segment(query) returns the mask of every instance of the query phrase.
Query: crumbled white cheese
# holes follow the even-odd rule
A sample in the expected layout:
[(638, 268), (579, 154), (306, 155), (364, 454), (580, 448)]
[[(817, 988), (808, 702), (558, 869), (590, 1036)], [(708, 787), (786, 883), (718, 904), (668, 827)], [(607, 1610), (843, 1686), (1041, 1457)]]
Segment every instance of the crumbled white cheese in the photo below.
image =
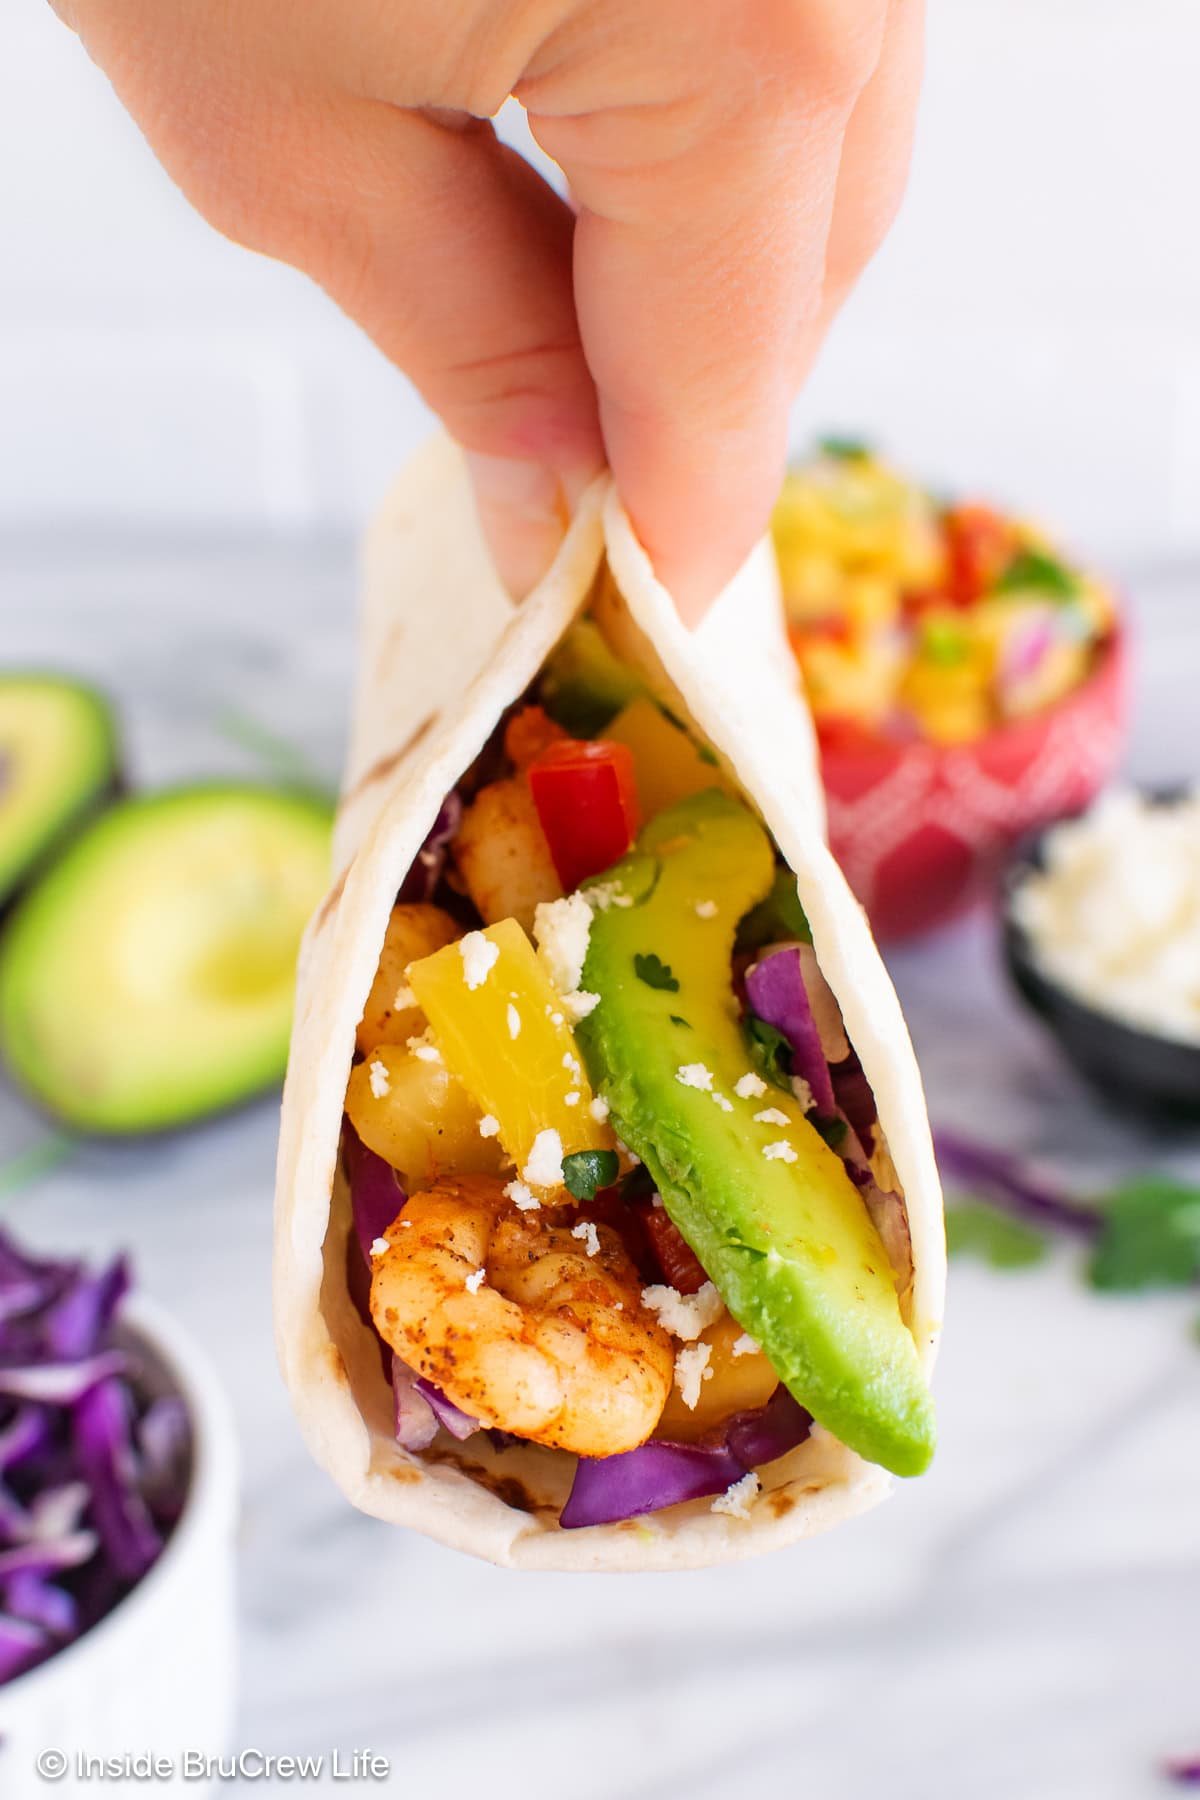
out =
[(443, 1060), (441, 1052), (433, 1038), (432, 1030), (427, 1028), (425, 1032), (417, 1036), (410, 1037), (406, 1040), (408, 1048), (414, 1056), (420, 1060), (439, 1064)]
[(786, 1140), (781, 1139), (764, 1146), (762, 1153), (765, 1160), (777, 1160), (789, 1163), (797, 1162), (797, 1153), (791, 1144)]
[(521, 1211), (529, 1211), (539, 1209), (540, 1203), (525, 1183), (515, 1179), (507, 1184), (503, 1190), (504, 1194), (513, 1201), (514, 1205)]
[(790, 1122), (787, 1114), (777, 1107), (769, 1107), (758, 1112), (754, 1116), (754, 1122), (786, 1127)]
[(794, 1094), (802, 1109), (806, 1114), (814, 1109), (815, 1099), (811, 1086), (803, 1076), (793, 1076), (791, 1083)]
[(653, 1285), (642, 1290), (642, 1304), (657, 1316), (663, 1328), (684, 1342), (694, 1341), (723, 1314), (724, 1305), (713, 1283), (707, 1281), (694, 1295), (686, 1296), (669, 1285)]
[(467, 1277), (464, 1284), (467, 1290), (473, 1294), (477, 1294), (486, 1277), (486, 1270), (481, 1266)]
[(383, 1063), (377, 1059), (373, 1059), (368, 1068), (368, 1075), (370, 1090), (374, 1098), (382, 1099), (390, 1092), (390, 1082), (387, 1070)]
[(748, 1333), (744, 1333), (733, 1342), (731, 1353), (735, 1359), (746, 1355), (759, 1353), (761, 1346)]
[(711, 1512), (744, 1519), (750, 1518), (750, 1504), (760, 1490), (759, 1477), (751, 1470), (723, 1493), (714, 1498), (711, 1505)]
[(1133, 791), (1121, 789), (1110, 792), (1079, 818), (1056, 825), (1043, 840), (1044, 868), (1027, 873), (1011, 895), (1013, 917), (1029, 936), (1038, 967), (1083, 1002), (1134, 1027), (1186, 1043), (1200, 1043), (1200, 789), (1161, 805)]
[(521, 1020), (519, 1012), (515, 1005), (509, 1001), (506, 1011), (506, 1020), (510, 1039), (515, 1040), (519, 1035), (521, 1028)]
[(709, 1365), (711, 1354), (711, 1345), (704, 1343), (696, 1343), (678, 1351), (675, 1361), (675, 1382), (685, 1406), (692, 1410), (697, 1406), (703, 1381), (712, 1379), (713, 1372)]
[(379, 1257), (387, 1253), (390, 1247), (388, 1241), (385, 1237), (377, 1237), (373, 1241), (370, 1247), (370, 1253), (372, 1257)]
[(653, 1191), (650, 1196), (652, 1208), (657, 1209), (663, 1209), (663, 1204), (661, 1194), (657, 1191)]
[(681, 1066), (677, 1069), (675, 1078), (681, 1085), (703, 1091), (711, 1091), (713, 1080), (712, 1072), (700, 1062)]
[(756, 1073), (750, 1071), (745, 1074), (736, 1082), (734, 1090), (738, 1096), (745, 1099), (754, 1098), (759, 1098), (767, 1092), (767, 1083)]
[(589, 1257), (594, 1257), (599, 1254), (600, 1246), (597, 1229), (595, 1223), (589, 1219), (581, 1222), (572, 1228), (571, 1236), (584, 1242)]
[(702, 919), (708, 920), (718, 916), (718, 904), (711, 900), (697, 901), (694, 908), (696, 915)]
[(610, 906), (626, 909), (634, 904), (633, 898), (625, 893), (619, 882), (596, 883), (587, 888), (586, 897), (593, 907), (605, 912)]
[(480, 1136), (486, 1139), (496, 1137), (499, 1133), (500, 1128), (498, 1119), (493, 1115), (487, 1114), (480, 1119), (478, 1129)]
[(397, 990), (393, 1000), (393, 1009), (397, 1011), (409, 1010), (417, 1005), (416, 995), (410, 984), (406, 980)]
[(591, 1102), (589, 1108), (590, 1116), (597, 1122), (603, 1123), (608, 1119), (610, 1111), (609, 1103), (601, 1096), (595, 1096)]
[(473, 991), (482, 986), (491, 970), (499, 958), (500, 948), (479, 929), (467, 933), (458, 943), (462, 959), (464, 980), (468, 989)]
[(562, 1164), (563, 1156), (563, 1147), (560, 1135), (556, 1130), (547, 1128), (536, 1134), (528, 1159), (521, 1173), (524, 1180), (536, 1187), (549, 1188), (560, 1186), (563, 1180)]
[(581, 990), (566, 995), (563, 1002), (564, 1006), (573, 1019), (577, 1021), (589, 1015), (600, 1002), (600, 994)]
[(581, 893), (574, 893), (566, 897), (538, 904), (534, 914), (533, 934), (548, 975), (560, 995), (567, 996), (579, 989), (594, 914), (588, 897)]
[(733, 1109), (732, 1102), (725, 1096), (717, 1091), (713, 1091), (710, 1096), (719, 1109), (727, 1113), (732, 1113)]
[(573, 1083), (577, 1084), (581, 1081), (582, 1070), (580, 1060), (568, 1051), (563, 1055), (562, 1066), (568, 1071), (571, 1076)]
[(564, 1105), (568, 1107), (573, 1107), (579, 1104), (581, 1097), (580, 1093), (578, 1089), (573, 1089), (564, 1096)]

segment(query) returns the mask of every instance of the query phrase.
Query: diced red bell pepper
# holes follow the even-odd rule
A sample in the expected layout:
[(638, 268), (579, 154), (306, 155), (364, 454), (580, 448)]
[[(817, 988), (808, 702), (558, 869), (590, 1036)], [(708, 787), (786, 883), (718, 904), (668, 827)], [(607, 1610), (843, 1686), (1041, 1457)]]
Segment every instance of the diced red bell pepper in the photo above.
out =
[(558, 876), (567, 892), (619, 861), (633, 842), (640, 819), (634, 759), (628, 746), (607, 740), (585, 741), (570, 739), (549, 743), (526, 771), (538, 815)]
[(991, 588), (1010, 561), (1016, 547), (1016, 532), (1013, 522), (983, 504), (962, 504), (948, 509), (942, 517), (948, 559), (947, 576), (947, 596), (957, 605), (968, 606)]
[(709, 1279), (701, 1264), (663, 1208), (649, 1200), (639, 1204), (643, 1224), (666, 1283), (685, 1295), (695, 1294)]

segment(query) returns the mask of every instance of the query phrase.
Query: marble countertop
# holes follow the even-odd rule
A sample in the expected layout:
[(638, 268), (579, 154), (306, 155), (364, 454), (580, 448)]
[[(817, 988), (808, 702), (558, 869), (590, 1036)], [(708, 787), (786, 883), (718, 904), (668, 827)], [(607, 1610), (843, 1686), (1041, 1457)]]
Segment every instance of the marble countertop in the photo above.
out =
[[(147, 1145), (85, 1147), (6, 1205), (14, 1225), (32, 1239), (96, 1253), (131, 1245), (143, 1284), (204, 1341), (232, 1394), (242, 1447), (240, 1744), (283, 1753), (372, 1748), (392, 1760), (386, 1790), (431, 1800), (698, 1800), (776, 1792), (832, 1800), (1134, 1800), (1164, 1794), (1163, 1755), (1200, 1750), (1200, 1352), (1192, 1335), (1197, 1299), (1099, 1299), (1081, 1286), (1069, 1250), (1020, 1275), (955, 1263), (937, 1392), (943, 1442), (931, 1475), (840, 1532), (748, 1565), (675, 1577), (519, 1575), (493, 1569), (353, 1513), (302, 1450), (274, 1364), (267, 1303), (275, 1109), (266, 1103), (194, 1132)], [(344, 543), (25, 543), (0, 544), (0, 616), (4, 662), (62, 665), (103, 680), (122, 700), (132, 776), (142, 782), (257, 768), (243, 722), (275, 731), (332, 778), (339, 760), (352, 655), (353, 555)], [(934, 1119), (1034, 1154), (1084, 1188), (1153, 1161), (1200, 1177), (1200, 1145), (1152, 1141), (1097, 1111), (1006, 991), (988, 921), (979, 918), (890, 958), (924, 1069)], [(1155, 567), (1125, 571), (1141, 630), (1132, 771), (1151, 780), (1195, 774), (1200, 632), (1193, 623), (1200, 570)], [(0, 1137), (6, 1157), (42, 1139), (46, 1128), (0, 1089)]]

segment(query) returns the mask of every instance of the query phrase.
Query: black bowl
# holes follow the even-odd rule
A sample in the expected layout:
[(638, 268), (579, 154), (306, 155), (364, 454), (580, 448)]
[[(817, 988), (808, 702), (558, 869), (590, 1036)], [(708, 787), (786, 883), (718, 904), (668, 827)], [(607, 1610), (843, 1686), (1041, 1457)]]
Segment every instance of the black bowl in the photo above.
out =
[[(1044, 868), (1044, 843), (1056, 825), (1049, 825), (1019, 843), (1006, 867), (1001, 886), (1004, 961), (1016, 989), (1054, 1035), (1066, 1056), (1087, 1082), (1113, 1104), (1156, 1121), (1200, 1124), (1200, 1046), (1165, 1037), (1134, 1027), (1072, 995), (1040, 967), (1030, 937), (1013, 915), (1013, 894), (1031, 871)], [(1146, 795), (1156, 805), (1170, 805), (1180, 797), (1180, 789)]]

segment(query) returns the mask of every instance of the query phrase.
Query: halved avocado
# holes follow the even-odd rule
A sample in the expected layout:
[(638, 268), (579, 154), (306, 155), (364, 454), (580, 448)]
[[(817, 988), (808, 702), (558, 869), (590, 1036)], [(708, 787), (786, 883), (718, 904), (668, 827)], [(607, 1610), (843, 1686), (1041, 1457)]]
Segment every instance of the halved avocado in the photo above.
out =
[(117, 738), (112, 711), (102, 695), (75, 681), (38, 672), (0, 673), (0, 909), (7, 903), (33, 870), (79, 822), (114, 793), (117, 779)]
[(87, 828), (19, 905), (0, 949), (0, 1047), (14, 1077), (43, 1105), (74, 1128), (106, 1134), (142, 1133), (181, 1125), (230, 1106), (278, 1083), (285, 1069), (300, 934), (328, 881), (330, 802), (313, 795), (239, 784), (205, 784), (120, 802)]

